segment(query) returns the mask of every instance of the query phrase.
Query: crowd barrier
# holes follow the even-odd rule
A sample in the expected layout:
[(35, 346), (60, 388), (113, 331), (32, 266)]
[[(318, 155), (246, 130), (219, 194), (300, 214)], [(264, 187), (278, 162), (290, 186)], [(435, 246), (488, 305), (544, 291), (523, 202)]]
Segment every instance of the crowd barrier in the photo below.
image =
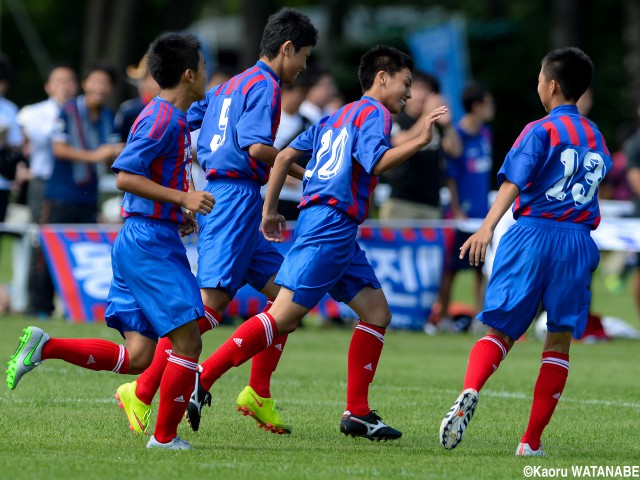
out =
[[(358, 240), (373, 267), (383, 287), (393, 314), (392, 327), (402, 329), (421, 329), (438, 294), (444, 260), (451, 246), (454, 228), (474, 232), (480, 226), (480, 221), (455, 222), (434, 220), (430, 221), (403, 221), (391, 222), (367, 221), (360, 227)], [(48, 225), (40, 228), (35, 225), (12, 227), (4, 225), (2, 229), (22, 238), (14, 247), (14, 285), (21, 282), (25, 287), (30, 246), (35, 241), (41, 242), (66, 317), (73, 322), (102, 321), (112, 274), (110, 255), (112, 245), (121, 225)], [(598, 229), (593, 232), (593, 237), (601, 250), (640, 252), (640, 219), (610, 218), (604, 220)], [(227, 309), (228, 314), (248, 317), (260, 311), (265, 303), (264, 297), (250, 287), (244, 287)], [(350, 313), (326, 295), (317, 308), (319, 313), (328, 317), (344, 316)], [(196, 237), (192, 235), (183, 240), (193, 271), (197, 272)], [(287, 242), (275, 245), (285, 254), (291, 244), (294, 225), (290, 225), (286, 233)], [(12, 293), (20, 298), (19, 287), (14, 287)], [(175, 295), (180, 295), (180, 285), (176, 285)]]

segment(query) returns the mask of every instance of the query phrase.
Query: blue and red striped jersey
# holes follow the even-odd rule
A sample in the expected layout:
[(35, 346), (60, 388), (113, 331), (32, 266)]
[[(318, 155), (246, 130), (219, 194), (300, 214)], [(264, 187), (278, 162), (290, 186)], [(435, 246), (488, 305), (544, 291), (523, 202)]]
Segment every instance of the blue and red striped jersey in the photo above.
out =
[(209, 90), (202, 101), (194, 103), (186, 113), (191, 131), (201, 128), (197, 143), (197, 156), (208, 180), (219, 178), (238, 178), (254, 180), (264, 186), (268, 179), (270, 167), (261, 161), (250, 157), (247, 149), (254, 144), (272, 145), (279, 125), (281, 106), (281, 92), (280, 79), (264, 62), (258, 61), (256, 65), (233, 77), (226, 82)]
[(378, 181), (378, 177), (373, 175), (372, 171), (381, 156), (390, 148), (389, 139), (392, 123), (391, 114), (380, 102), (364, 95), (360, 100), (346, 105), (298, 136), (289, 146), (297, 150), (305, 151), (311, 154), (303, 183), (303, 196), (298, 208), (303, 208), (312, 204), (326, 204), (344, 212), (360, 224), (367, 218), (370, 197)]
[(598, 198), (598, 186), (612, 165), (612, 160), (603, 136), (592, 122), (580, 115), (575, 105), (563, 105), (553, 109), (548, 116), (527, 125), (515, 142), (498, 173), (499, 184), (507, 179), (518, 186), (520, 193), (513, 206), (514, 217), (529, 216), (585, 224), (594, 230), (600, 222)]
[[(142, 111), (131, 128), (126, 145), (112, 166), (115, 172), (124, 171), (145, 177), (165, 187), (188, 192), (191, 175), (192, 158), (190, 146), (190, 134), (185, 113), (169, 102), (156, 96)], [(159, 202), (144, 198), (125, 192), (121, 213), (121, 217), (140, 216), (182, 223), (186, 223), (180, 206), (172, 203)]]

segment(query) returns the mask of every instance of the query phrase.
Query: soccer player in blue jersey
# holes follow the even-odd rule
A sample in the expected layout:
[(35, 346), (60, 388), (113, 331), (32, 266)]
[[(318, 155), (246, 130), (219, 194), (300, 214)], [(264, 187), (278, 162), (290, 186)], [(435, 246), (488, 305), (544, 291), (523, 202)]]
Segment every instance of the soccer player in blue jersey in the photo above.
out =
[(223, 373), (271, 347), (277, 337), (294, 331), (303, 317), (328, 293), (349, 305), (361, 319), (354, 333), (349, 352), (348, 366), (347, 409), (342, 418), (341, 431), (347, 435), (360, 436), (375, 440), (392, 440), (401, 437), (401, 432), (385, 424), (368, 405), (368, 390), (374, 376), (383, 345), (385, 329), (391, 321), (391, 314), (384, 294), (372, 268), (356, 241), (358, 226), (367, 216), (370, 196), (381, 174), (406, 160), (431, 141), (433, 123), (446, 112), (446, 107), (439, 107), (426, 117), (423, 127), (417, 137), (395, 148), (390, 147), (391, 114), (400, 112), (411, 93), (413, 62), (407, 54), (386, 46), (376, 46), (363, 55), (359, 69), (359, 77), (364, 95), (360, 100), (346, 105), (299, 136), (277, 156), (263, 207), (262, 226), (264, 236), (268, 241), (281, 242), (285, 218), (276, 212), (280, 189), (292, 164), (306, 154), (312, 155), (304, 176), (304, 190), (294, 244), (287, 255), (275, 281), (281, 287), (270, 310), (250, 318), (210, 357), (201, 366), (200, 388), (209, 389)]
[(589, 233), (599, 225), (598, 186), (612, 163), (605, 141), (594, 124), (578, 113), (576, 103), (592, 81), (594, 68), (591, 59), (578, 48), (570, 47), (551, 51), (544, 57), (538, 79), (538, 94), (548, 116), (527, 125), (515, 142), (498, 174), (499, 192), (481, 227), (460, 249), (461, 259), (468, 253), (470, 263), (477, 266), (483, 260), (498, 221), (512, 204), (516, 222), (502, 237), (497, 250), (483, 310), (477, 317), (490, 327), (488, 333), (475, 344), (471, 351), (462, 392), (442, 421), (439, 440), (446, 449), (453, 449), (460, 443), (478, 403), (478, 393), (516, 341), (532, 323), (541, 300), (548, 313), (547, 334), (543, 348), (541, 369), (533, 392), (533, 403), (527, 428), (516, 450), (517, 456), (544, 456), (540, 439), (563, 391), (568, 374), (571, 337), (580, 338), (586, 325), (591, 295), (590, 288), (591, 274), (599, 263), (599, 252)]
[[(192, 105), (187, 114), (191, 130), (200, 129), (197, 147), (198, 159), (208, 181), (205, 190), (216, 198), (216, 206), (211, 215), (198, 217), (199, 228), (197, 277), (205, 309), (205, 317), (198, 322), (201, 334), (217, 326), (225, 309), (240, 288), (248, 283), (271, 299), (275, 297), (279, 287), (272, 282), (282, 262), (282, 255), (263, 238), (259, 230), (262, 205), (260, 187), (267, 182), (270, 168), (278, 152), (273, 143), (280, 116), (280, 83), (292, 83), (303, 69), (317, 39), (317, 31), (306, 16), (295, 10), (286, 8), (271, 16), (264, 30), (261, 45), (260, 60), (252, 67), (208, 91), (204, 99)], [(248, 385), (237, 398), (238, 410), (253, 417), (263, 429), (276, 433), (290, 433), (291, 429), (280, 417), (270, 393), (270, 378), (279, 361), (287, 336), (283, 335), (274, 341), (272, 347), (254, 359)], [(152, 364), (137, 380), (120, 388), (131, 392), (136, 405), (149, 409), (167, 361), (167, 352), (172, 348), (168, 339), (161, 339)], [(202, 403), (210, 403), (210, 395), (197, 404), (189, 403), (189, 424), (196, 432), (199, 428), (200, 410)], [(304, 170), (295, 165), (292, 172), (301, 180)]]
[[(25, 329), (18, 348), (8, 364), (7, 383), (13, 390), (22, 376), (44, 360), (57, 358), (91, 370), (111, 370), (117, 373), (139, 373), (151, 363), (158, 337), (169, 337), (173, 348), (160, 384), (160, 404), (154, 433), (146, 446), (150, 448), (189, 449), (189, 444), (177, 436), (177, 427), (184, 413), (194, 384), (201, 341), (196, 321), (205, 315), (196, 280), (191, 271), (180, 235), (190, 233), (196, 226), (192, 212), (209, 213), (214, 205), (211, 193), (190, 190), (191, 152), (186, 111), (193, 102), (203, 98), (206, 73), (199, 42), (193, 35), (170, 33), (158, 37), (150, 46), (148, 53), (149, 70), (161, 88), (160, 95), (152, 100), (139, 116), (131, 130), (126, 146), (112, 167), (117, 173), (117, 187), (125, 192), (121, 214), (126, 220), (116, 239), (112, 253), (113, 278), (108, 297), (106, 323), (125, 337), (125, 346), (98, 339), (65, 339), (51, 338), (39, 328), (29, 327)], [(138, 415), (129, 400), (121, 397), (130, 423), (148, 424), (148, 419)]]

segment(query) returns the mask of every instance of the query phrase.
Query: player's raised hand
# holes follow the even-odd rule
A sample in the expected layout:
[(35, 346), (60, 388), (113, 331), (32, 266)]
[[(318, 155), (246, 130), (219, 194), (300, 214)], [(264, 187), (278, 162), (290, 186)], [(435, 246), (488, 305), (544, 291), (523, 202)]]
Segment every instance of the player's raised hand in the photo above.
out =
[(213, 196), (210, 193), (202, 191), (189, 191), (186, 195), (182, 207), (192, 212), (205, 215), (210, 213), (215, 203)]
[(261, 229), (264, 236), (269, 242), (282, 243), (284, 239), (283, 233), (286, 229), (286, 222), (284, 216), (278, 214), (273, 215), (263, 215), (261, 225)]
[[(423, 115), (428, 115), (439, 106), (448, 106), (446, 101), (444, 97), (439, 93), (433, 93), (427, 97), (424, 106), (423, 111)], [(436, 123), (444, 127), (451, 125), (452, 121), (452, 116), (450, 111), (448, 111), (438, 119)]]
[(485, 257), (487, 249), (491, 242), (493, 235), (493, 231), (490, 229), (483, 226), (464, 243), (460, 249), (459, 259), (463, 259), (467, 252), (469, 253), (469, 265), (479, 267), (481, 263), (485, 261)]
[(422, 141), (426, 143), (430, 143), (433, 137), (433, 125), (438, 121), (445, 115), (446, 115), (449, 109), (445, 106), (439, 106), (434, 109), (429, 113), (424, 116), (424, 123), (423, 128), (421, 132)]

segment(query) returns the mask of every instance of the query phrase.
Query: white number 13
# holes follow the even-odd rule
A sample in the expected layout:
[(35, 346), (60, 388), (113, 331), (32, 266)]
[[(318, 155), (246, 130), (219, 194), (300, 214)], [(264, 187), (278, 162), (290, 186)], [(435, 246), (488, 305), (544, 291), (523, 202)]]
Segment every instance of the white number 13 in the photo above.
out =
[(546, 192), (546, 196), (548, 200), (558, 200), (563, 201), (570, 189), (575, 205), (582, 205), (592, 200), (595, 195), (598, 186), (604, 177), (606, 170), (604, 162), (600, 154), (593, 152), (587, 152), (583, 160), (582, 165), (588, 172), (583, 176), (586, 181), (588, 190), (585, 195), (585, 186), (578, 182), (572, 184), (573, 179), (579, 168), (579, 157), (578, 152), (574, 149), (568, 148), (562, 152), (560, 160), (564, 166), (564, 176), (550, 188)]

